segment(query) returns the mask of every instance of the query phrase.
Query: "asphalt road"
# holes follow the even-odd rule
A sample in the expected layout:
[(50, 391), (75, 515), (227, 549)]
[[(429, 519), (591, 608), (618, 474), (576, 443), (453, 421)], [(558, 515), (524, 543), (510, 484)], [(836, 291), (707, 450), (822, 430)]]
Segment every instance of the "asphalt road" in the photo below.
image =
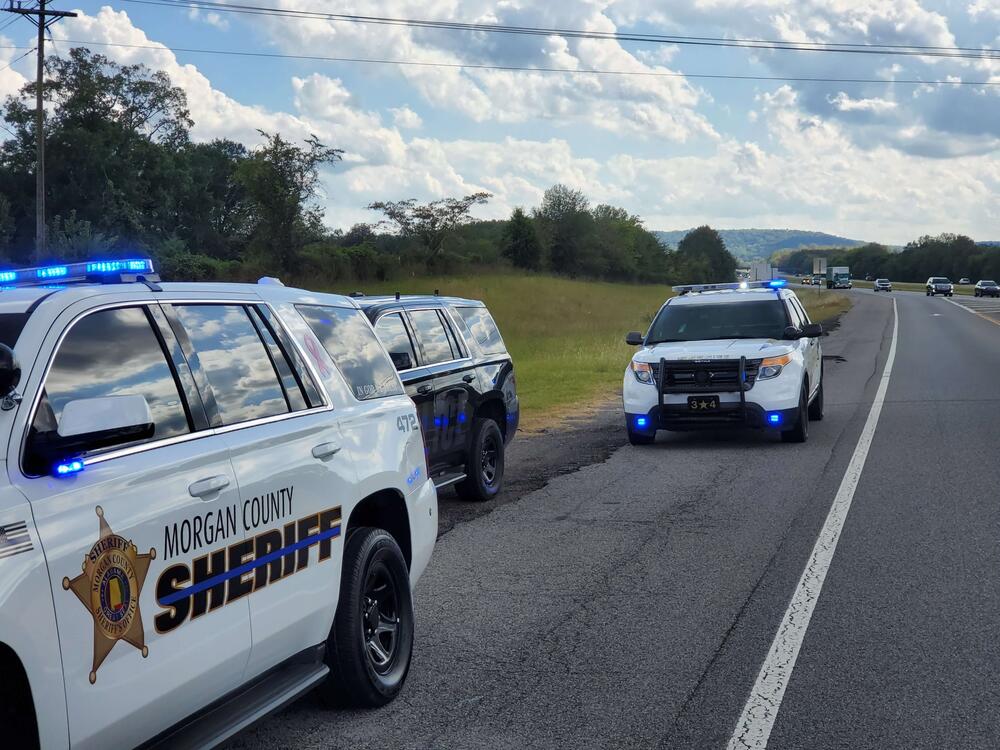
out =
[[(234, 741), (232, 748), (601, 748), (605, 747), (724, 748), (728, 743), (858, 442), (891, 344), (894, 297), (859, 291), (839, 330), (822, 340), (826, 362), (826, 419), (811, 426), (809, 443), (791, 446), (756, 433), (663, 434), (653, 447), (628, 447), (612, 410), (554, 433), (517, 442), (507, 471), (524, 475), (505, 501), (472, 512), (443, 497), (444, 527), (432, 563), (416, 590), (417, 645), (409, 680), (399, 700), (379, 711), (326, 711), (308, 697)], [(1000, 741), (998, 550), (1000, 518), (997, 426), (1000, 422), (1000, 325), (940, 298), (896, 292), (899, 318), (896, 360), (865, 468), (770, 737), (769, 748), (843, 748), (997, 747)], [(555, 456), (574, 469), (545, 481), (544, 459)]]

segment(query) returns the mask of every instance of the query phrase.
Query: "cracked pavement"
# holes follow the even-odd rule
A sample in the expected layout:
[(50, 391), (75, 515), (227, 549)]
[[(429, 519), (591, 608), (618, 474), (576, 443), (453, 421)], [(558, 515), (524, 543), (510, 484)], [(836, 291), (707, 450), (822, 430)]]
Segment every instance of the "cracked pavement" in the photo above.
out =
[[(508, 490), (494, 503), (469, 507), (442, 493), (441, 535), (429, 569), (415, 591), (416, 645), (408, 683), (397, 701), (378, 711), (328, 711), (309, 696), (235, 739), (229, 748), (397, 747), (402, 748), (725, 748), (818, 534), (864, 424), (886, 355), (892, 326), (891, 300), (855, 291), (855, 306), (823, 344), (826, 361), (826, 419), (811, 426), (809, 443), (791, 446), (756, 432), (664, 434), (652, 447), (628, 447), (617, 404), (545, 434), (516, 439), (508, 456)], [(997, 425), (1000, 421), (1000, 329), (940, 300), (899, 293), (899, 348), (892, 381), (864, 474), (771, 736), (770, 747), (996, 747), (998, 709), (995, 578), (1000, 511), (996, 502)]]

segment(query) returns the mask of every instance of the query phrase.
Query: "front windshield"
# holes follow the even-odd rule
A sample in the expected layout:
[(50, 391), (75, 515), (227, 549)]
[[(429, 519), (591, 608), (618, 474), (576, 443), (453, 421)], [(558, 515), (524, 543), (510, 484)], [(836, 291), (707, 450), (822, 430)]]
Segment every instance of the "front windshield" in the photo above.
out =
[(932, 283), (939, 284), (947, 284), (951, 282), (946, 278), (940, 277), (932, 279)]
[(997, 286), (996, 282), (992, 280), (985, 280), (980, 283), (984, 286)]
[(778, 298), (764, 300), (703, 304), (677, 304), (664, 306), (654, 321), (647, 336), (647, 345), (666, 342), (679, 342), (739, 338), (782, 338), (785, 329), (789, 324), (783, 304)]

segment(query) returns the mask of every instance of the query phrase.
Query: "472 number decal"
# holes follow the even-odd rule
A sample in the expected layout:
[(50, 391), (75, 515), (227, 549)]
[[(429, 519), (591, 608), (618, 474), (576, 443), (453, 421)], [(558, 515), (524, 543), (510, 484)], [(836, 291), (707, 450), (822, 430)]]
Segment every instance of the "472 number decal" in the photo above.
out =
[(406, 433), (419, 430), (418, 423), (415, 415), (411, 414), (404, 415), (397, 418), (397, 429), (401, 432)]

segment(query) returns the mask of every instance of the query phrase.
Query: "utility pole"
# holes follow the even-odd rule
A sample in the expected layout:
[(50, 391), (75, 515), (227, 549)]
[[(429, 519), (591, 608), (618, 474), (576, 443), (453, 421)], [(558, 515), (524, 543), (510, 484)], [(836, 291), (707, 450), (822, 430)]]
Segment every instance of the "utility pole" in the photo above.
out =
[(45, 34), (49, 26), (64, 17), (77, 17), (75, 12), (47, 10), (47, 0), (39, 0), (36, 8), (23, 8), (20, 0), (10, 0), (10, 5), (5, 10), (29, 18), (37, 27), (36, 117), (35, 121), (36, 133), (36, 233), (35, 260), (40, 261), (47, 252), (47, 232), (45, 216), (45, 150), (43, 85), (44, 81), (44, 52)]

